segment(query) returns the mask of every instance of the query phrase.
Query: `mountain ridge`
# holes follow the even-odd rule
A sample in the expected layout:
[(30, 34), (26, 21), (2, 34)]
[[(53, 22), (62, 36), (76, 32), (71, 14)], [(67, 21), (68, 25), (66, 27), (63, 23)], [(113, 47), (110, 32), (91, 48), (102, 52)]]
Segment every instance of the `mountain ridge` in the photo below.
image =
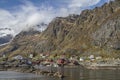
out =
[(32, 35), (22, 35), (22, 39), (20, 39), (21, 34), (21, 33), (17, 35), (20, 35), (19, 37), (16, 36), (11, 43), (3, 48), (0, 49), (0, 53), (7, 53), (11, 55), (9, 56), (13, 56), (17, 54), (25, 55), (26, 56), (30, 54), (31, 53), (38, 55), (38, 54), (47, 52), (52, 53), (61, 53), (72, 54), (87, 55), (91, 54), (100, 55), (107, 57), (120, 57), (119, 53), (120, 51), (120, 45), (119, 47), (120, 41), (119, 43), (120, 37), (119, 38), (120, 30), (120, 1), (118, 0), (113, 1), (115, 2), (110, 2), (108, 5), (107, 3), (100, 7), (98, 8), (97, 6), (95, 9), (91, 10), (85, 10), (79, 15), (70, 15), (67, 17), (59, 17), (55, 18), (51, 23), (50, 22), (46, 30), (40, 33), (36, 33)]

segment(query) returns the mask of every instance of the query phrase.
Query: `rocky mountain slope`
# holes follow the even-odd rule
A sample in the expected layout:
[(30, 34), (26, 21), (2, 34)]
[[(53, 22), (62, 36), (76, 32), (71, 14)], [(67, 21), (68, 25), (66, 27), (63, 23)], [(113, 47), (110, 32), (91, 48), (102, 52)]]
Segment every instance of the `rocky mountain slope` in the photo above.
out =
[(38, 55), (36, 54), (44, 53), (48, 52), (52, 54), (57, 53), (75, 54), (84, 55), (91, 55), (89, 54), (101, 55), (105, 57), (120, 57), (120, 1), (118, 0), (113, 1), (115, 2), (110, 2), (108, 5), (107, 3), (100, 7), (101, 8), (96, 7), (95, 9), (91, 10), (85, 10), (79, 15), (70, 15), (67, 17), (58, 17), (56, 18), (49, 24), (47, 29), (41, 33), (33, 30), (28, 31), (24, 31), (17, 35), (11, 43), (11, 44), (8, 45), (0, 49), (0, 53), (6, 54), (6, 53), (10, 55), (8, 56), (13, 56), (17, 54), (20, 54), (26, 56), (32, 53)]

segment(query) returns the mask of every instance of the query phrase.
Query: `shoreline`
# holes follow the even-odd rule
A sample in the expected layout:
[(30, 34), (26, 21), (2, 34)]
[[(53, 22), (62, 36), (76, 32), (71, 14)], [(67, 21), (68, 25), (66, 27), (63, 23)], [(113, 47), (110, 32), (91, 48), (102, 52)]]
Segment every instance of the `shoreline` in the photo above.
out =
[[(35, 69), (29, 68), (25, 67), (27, 68), (16, 67), (18, 68), (12, 67), (8, 67), (10, 68), (0, 68), (0, 71), (11, 71), (25, 73), (30, 73), (38, 75), (46, 76), (55, 77), (63, 78), (65, 76), (63, 75), (58, 71), (54, 71), (54, 69), (52, 72), (48, 70), (49, 71), (45, 70)], [(50, 70), (50, 67), (49, 68)]]
[(83, 63), (81, 64), (84, 68), (88, 69), (97, 70), (107, 69), (105, 70), (115, 70), (120, 69), (120, 65), (110, 64), (105, 63), (103, 64), (92, 63), (90, 64)]
[[(89, 61), (79, 62), (79, 60), (77, 65), (76, 65), (72, 63), (66, 64), (63, 66), (53, 67), (53, 65), (49, 66), (51, 65), (47, 66), (43, 65), (43, 66), (40, 64), (32, 65), (24, 63), (20, 64), (19, 62), (15, 63), (16, 62), (12, 63), (8, 62), (4, 62), (1, 64), (0, 65), (0, 71), (12, 71), (24, 73), (31, 73), (39, 75), (54, 77), (60, 77), (60, 78), (64, 76), (61, 71), (62, 71), (63, 67), (64, 69), (67, 68), (78, 68), (83, 67), (83, 69), (94, 70), (103, 70), (101, 69), (106, 70), (120, 70), (120, 66), (119, 64), (114, 62), (113, 64), (111, 61), (108, 61), (103, 63), (96, 61), (97, 62), (93, 61), (95, 62), (91, 61)], [(56, 64), (55, 62), (54, 64)]]
[[(110, 65), (107, 64), (103, 64), (105, 65), (101, 64), (97, 65), (91, 64), (92, 65), (88, 64), (90, 65), (86, 64), (88, 65), (84, 64), (79, 64), (81, 65), (65, 65), (64, 68), (77, 68), (82, 67), (86, 69), (90, 69), (94, 70), (98, 69), (98, 70), (102, 69), (111, 70), (109, 69), (114, 70), (120, 69), (120, 65), (114, 65), (108, 64)], [(3, 66), (2, 68), (0, 64), (0, 71), (14, 71), (21, 72), (34, 73), (37, 71), (41, 72), (41, 71), (45, 72), (43, 71), (50, 72), (50, 67), (51, 69), (50, 65), (49, 67), (45, 66), (43, 67), (47, 67), (46, 71), (44, 68), (44, 70), (32, 68), (30, 67), (13, 67), (12, 66), (10, 67)], [(51, 67), (53, 68), (52, 69), (56, 68), (57, 69), (61, 67)], [(57, 72), (55, 71), (53, 70), (53, 72)]]
[[(80, 66), (85, 68), (88, 69), (120, 69), (120, 65), (106, 64), (94, 64), (96, 63), (90, 64), (82, 63), (79, 65), (65, 65), (64, 68), (76, 68), (80, 67)], [(31, 69), (32, 70), (31, 66), (15, 67), (16, 66), (5, 66), (1, 65), (3, 66), (0, 65), (0, 71), (3, 70), (10, 70), (8, 69), (17, 70), (23, 70), (24, 69), (25, 71), (25, 67), (27, 69)], [(52, 66), (45, 66), (43, 67), (47, 67), (52, 68), (50, 67)], [(39, 69), (35, 69), (34, 67), (34, 70), (41, 70)], [(60, 68), (58, 67), (52, 67), (53, 68)]]

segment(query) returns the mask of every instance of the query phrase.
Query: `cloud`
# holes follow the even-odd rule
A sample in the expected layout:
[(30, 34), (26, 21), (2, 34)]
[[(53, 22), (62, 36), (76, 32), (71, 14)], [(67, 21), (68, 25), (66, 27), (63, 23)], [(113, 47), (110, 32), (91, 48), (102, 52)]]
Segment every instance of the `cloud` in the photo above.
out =
[(99, 0), (71, 0), (70, 5), (69, 3), (69, 7), (73, 7), (71, 8), (76, 7), (86, 7), (94, 5), (98, 3), (99, 2), (101, 1)]
[[(81, 8), (85, 8), (96, 4), (99, 3), (100, 0), (65, 0), (65, 2), (63, 1), (65, 4), (62, 5), (57, 8), (55, 8), (55, 7), (51, 5), (47, 6), (44, 4), (43, 4), (39, 6), (35, 6), (34, 3), (33, 3), (28, 0), (23, 2), (25, 3), (21, 5), (16, 7), (15, 11), (9, 11), (4, 9), (0, 9), (0, 16), (1, 14), (0, 21), (0, 28), (12, 28), (10, 29), (14, 30), (15, 34), (13, 35), (15, 35), (22, 31), (23, 30), (25, 30), (31, 27), (40, 23), (44, 23), (47, 24), (54, 18), (58, 16), (63, 16), (61, 17), (68, 16), (70, 14), (79, 14), (81, 12)], [(64, 5), (66, 6), (63, 6)]]

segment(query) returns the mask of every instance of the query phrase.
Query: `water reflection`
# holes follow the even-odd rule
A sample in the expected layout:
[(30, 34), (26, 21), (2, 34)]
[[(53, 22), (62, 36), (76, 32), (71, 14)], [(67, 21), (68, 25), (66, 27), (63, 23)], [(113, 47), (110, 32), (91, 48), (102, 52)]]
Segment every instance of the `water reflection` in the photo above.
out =
[(76, 67), (78, 68), (65, 68), (64, 70), (64, 74), (66, 77), (64, 78), (50, 77), (43, 76), (31, 74), (12, 72), (10, 71), (6, 72), (4, 71), (0, 72), (0, 80), (120, 80), (120, 70), (88, 70), (84, 68), (80, 67)]
[(89, 70), (82, 68), (76, 68), (78, 69), (75, 68), (73, 69), (68, 69), (65, 71), (67, 76), (70, 76), (65, 78), (67, 79), (63, 79), (66, 80), (120, 80), (120, 70)]

